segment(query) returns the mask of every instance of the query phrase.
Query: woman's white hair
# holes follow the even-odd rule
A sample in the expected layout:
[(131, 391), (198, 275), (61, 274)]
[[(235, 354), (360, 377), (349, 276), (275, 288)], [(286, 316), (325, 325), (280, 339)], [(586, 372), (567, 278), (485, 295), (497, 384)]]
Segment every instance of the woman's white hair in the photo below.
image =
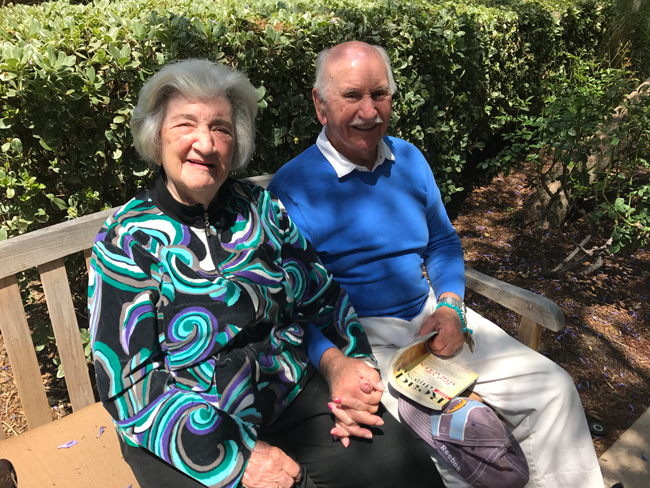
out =
[[(321, 101), (326, 102), (328, 85), (325, 76), (325, 71), (327, 64), (330, 60), (330, 56), (332, 52), (332, 48), (326, 48), (319, 53), (316, 60), (316, 77), (313, 87), (318, 90), (318, 95)], [(379, 54), (385, 65), (388, 78), (390, 93), (393, 94), (398, 90), (393, 76), (390, 59), (384, 48), (380, 46), (361, 43), (374, 50)]]
[(142, 158), (151, 164), (160, 164), (161, 150), (160, 132), (169, 101), (177, 96), (181, 96), (191, 100), (207, 100), (221, 95), (230, 103), (235, 134), (235, 144), (231, 168), (232, 171), (243, 169), (249, 162), (253, 152), (255, 135), (254, 122), (257, 112), (257, 97), (256, 90), (244, 74), (226, 66), (203, 59), (190, 59), (170, 63), (157, 72), (141, 89), (137, 106), (134, 110), (130, 124), (135, 148)]

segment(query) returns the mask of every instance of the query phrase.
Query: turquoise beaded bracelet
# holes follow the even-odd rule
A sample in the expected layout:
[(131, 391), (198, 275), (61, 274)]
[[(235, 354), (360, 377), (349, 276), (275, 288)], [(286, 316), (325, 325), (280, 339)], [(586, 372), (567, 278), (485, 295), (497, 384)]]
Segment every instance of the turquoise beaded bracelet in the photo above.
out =
[(472, 331), (468, 329), (466, 324), (465, 315), (461, 309), (461, 308), (453, 304), (446, 301), (441, 301), (436, 305), (436, 310), (441, 307), (447, 307), (451, 308), (457, 312), (461, 321), (463, 335), (469, 330), (471, 335)]

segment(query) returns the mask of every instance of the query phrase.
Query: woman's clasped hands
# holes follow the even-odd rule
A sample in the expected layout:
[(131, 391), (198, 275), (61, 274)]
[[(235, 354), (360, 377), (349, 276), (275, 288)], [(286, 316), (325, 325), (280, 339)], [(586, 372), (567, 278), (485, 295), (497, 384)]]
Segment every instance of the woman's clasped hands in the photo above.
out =
[(320, 368), (323, 375), (328, 382), (333, 401), (328, 404), (335, 417), (335, 426), (330, 433), (347, 448), (350, 443), (350, 436), (362, 437), (368, 439), (372, 439), (372, 431), (361, 426), (382, 426), (385, 422), (375, 414), (378, 410), (382, 395), (385, 388), (377, 371), (362, 360), (345, 356), (341, 351), (335, 348), (330, 348), (321, 356)]

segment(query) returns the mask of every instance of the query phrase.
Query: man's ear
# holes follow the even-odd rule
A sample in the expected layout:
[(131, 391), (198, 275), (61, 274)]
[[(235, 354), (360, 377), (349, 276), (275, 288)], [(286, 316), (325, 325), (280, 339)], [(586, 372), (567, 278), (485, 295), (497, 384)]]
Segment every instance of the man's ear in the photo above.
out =
[(327, 123), (327, 119), (325, 102), (321, 99), (319, 94), (318, 89), (314, 88), (312, 90), (312, 97), (313, 101), (316, 111), (318, 119), (324, 127)]

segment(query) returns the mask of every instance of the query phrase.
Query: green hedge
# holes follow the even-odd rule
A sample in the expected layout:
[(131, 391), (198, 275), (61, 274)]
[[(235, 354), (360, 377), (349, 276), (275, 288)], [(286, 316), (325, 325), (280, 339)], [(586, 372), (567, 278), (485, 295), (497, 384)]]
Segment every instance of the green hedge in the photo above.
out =
[(102, 0), (84, 6), (61, 2), (0, 8), (0, 239), (122, 203), (151, 182), (146, 166), (134, 153), (128, 128), (130, 113), (143, 82), (169, 60), (204, 56), (246, 71), (259, 92), (258, 143), (249, 174), (272, 172), (313, 143), (320, 128), (311, 101), (315, 55), (323, 48), (345, 40), (357, 39), (385, 46), (392, 60), (399, 91), (395, 98), (390, 133), (405, 138), (421, 148), (429, 160), (445, 196), (457, 191), (468, 152), (480, 146), (500, 129), (496, 116), (515, 113), (524, 99), (540, 100), (543, 76), (562, 67), (565, 52), (590, 55), (602, 40), (607, 9), (590, 0), (572, 3), (501, 2), (497, 4), (371, 1), (360, 2), (328, 1), (317, 7), (307, 2), (261, 1), (252, 6), (204, 0), (126, 0), (110, 2)]

